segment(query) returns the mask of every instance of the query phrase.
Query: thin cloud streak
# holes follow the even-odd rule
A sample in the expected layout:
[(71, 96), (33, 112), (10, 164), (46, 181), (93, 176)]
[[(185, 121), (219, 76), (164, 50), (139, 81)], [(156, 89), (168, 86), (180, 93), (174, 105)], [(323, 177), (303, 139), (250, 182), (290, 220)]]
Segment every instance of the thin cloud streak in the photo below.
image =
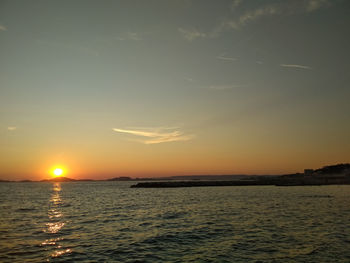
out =
[(235, 58), (229, 57), (222, 55), (218, 55), (220, 56), (215, 57), (220, 60), (230, 61), (234, 61), (238, 60)]
[(236, 9), (242, 2), (242, 0), (234, 0), (231, 5), (231, 9), (232, 11)]
[(196, 39), (199, 38), (205, 38), (209, 36), (205, 33), (201, 32), (194, 28), (189, 29), (179, 28), (178, 27), (178, 31), (182, 34), (184, 38), (191, 42)]
[(10, 131), (14, 131), (18, 128), (14, 126), (10, 126), (6, 128), (8, 129), (6, 130)]
[(308, 66), (295, 64), (280, 64), (281, 67), (293, 68), (304, 69), (311, 70), (312, 68)]
[(329, 6), (331, 4), (329, 0), (312, 0), (308, 1), (306, 8), (307, 11), (310, 12), (314, 11), (324, 6)]
[(329, 0), (306, 0), (297, 2), (293, 1), (287, 1), (277, 4), (267, 5), (253, 10), (249, 10), (244, 13), (236, 20), (230, 20), (225, 22), (218, 27), (215, 31), (220, 32), (224, 31), (226, 27), (227, 28), (236, 30), (242, 27), (263, 17), (275, 15), (290, 15), (313, 12), (321, 8), (330, 6), (331, 4)]
[(134, 41), (141, 41), (143, 40), (143, 36), (144, 34), (133, 32), (128, 32), (124, 35), (116, 38), (118, 39), (116, 40), (125, 41), (129, 40)]
[[(214, 38), (218, 37), (223, 33), (227, 31), (234, 30), (238, 30), (247, 25), (251, 23), (264, 17), (282, 15), (293, 15), (313, 12), (325, 7), (329, 7), (332, 4), (330, 0), (309, 0), (297, 1), (291, 0), (293, 1), (283, 1), (279, 3), (275, 4), (270, 4), (259, 7), (254, 9), (248, 10), (239, 15), (237, 19), (232, 19), (228, 18), (221, 23), (215, 26), (213, 29), (206, 32), (201, 32), (196, 29), (192, 28), (188, 29), (184, 28), (178, 28), (178, 30), (183, 36), (183, 37), (189, 41), (192, 41), (201, 38)], [(235, 1), (232, 3), (231, 10), (235, 9), (239, 6), (244, 5), (243, 1)]]
[(145, 128), (131, 129), (127, 129), (113, 128), (113, 131), (121, 133), (124, 133), (133, 135), (137, 136), (146, 137), (145, 139), (141, 140), (136, 140), (144, 144), (155, 144), (168, 142), (183, 141), (187, 141), (193, 138), (195, 136), (193, 135), (185, 135), (183, 132), (176, 130), (178, 128), (174, 127), (160, 127), (158, 128)]

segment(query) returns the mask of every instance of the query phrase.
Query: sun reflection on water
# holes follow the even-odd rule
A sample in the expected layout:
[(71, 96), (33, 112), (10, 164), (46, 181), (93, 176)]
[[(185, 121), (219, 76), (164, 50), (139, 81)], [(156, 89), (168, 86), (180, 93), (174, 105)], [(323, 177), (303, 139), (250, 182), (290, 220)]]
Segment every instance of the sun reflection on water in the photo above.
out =
[(60, 192), (61, 191), (61, 187), (60, 183), (56, 183), (58, 182), (54, 183), (53, 188), (54, 191), (56, 192)]
[[(43, 246), (48, 246), (47, 250), (50, 251), (50, 257), (53, 258), (59, 257), (65, 254), (73, 252), (70, 248), (62, 249), (62, 245), (58, 242), (64, 239), (56, 236), (61, 233), (62, 228), (65, 226), (65, 222), (63, 221), (64, 217), (63, 213), (61, 211), (61, 206), (63, 202), (61, 198), (60, 193), (62, 189), (60, 183), (54, 183), (52, 190), (53, 191), (49, 202), (49, 207), (48, 214), (49, 222), (45, 223), (46, 227), (43, 231), (49, 235), (49, 237), (54, 234), (55, 236), (47, 239), (40, 244)], [(55, 249), (49, 249), (49, 247), (53, 247)], [(47, 261), (51, 261), (48, 258)]]
[(57, 257), (67, 253), (69, 253), (73, 250), (69, 249), (65, 249), (67, 250), (56, 251), (52, 254), (50, 255), (53, 257)]
[(49, 216), (50, 220), (52, 218), (57, 218), (62, 217), (62, 213), (59, 212), (52, 209), (50, 210), (49, 211)]
[(48, 228), (47, 229), (45, 232), (52, 233), (58, 233), (60, 230), (64, 225), (64, 223), (62, 222), (57, 222), (53, 223), (48, 223), (46, 224)]
[(63, 239), (61, 238), (50, 238), (52, 239), (47, 239), (43, 242), (40, 244), (43, 246), (52, 246), (56, 245), (57, 241), (59, 241)]

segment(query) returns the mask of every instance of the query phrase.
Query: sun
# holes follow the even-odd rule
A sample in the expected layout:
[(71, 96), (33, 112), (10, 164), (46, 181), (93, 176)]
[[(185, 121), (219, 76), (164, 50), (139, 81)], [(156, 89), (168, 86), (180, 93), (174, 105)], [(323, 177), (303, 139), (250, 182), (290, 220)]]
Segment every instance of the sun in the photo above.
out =
[(63, 174), (63, 170), (61, 168), (57, 168), (53, 171), (54, 175), (59, 176)]
[(54, 167), (56, 168), (53, 168), (52, 172), (51, 172), (54, 177), (59, 177), (63, 175), (64, 174), (64, 170), (63, 169), (59, 167)]

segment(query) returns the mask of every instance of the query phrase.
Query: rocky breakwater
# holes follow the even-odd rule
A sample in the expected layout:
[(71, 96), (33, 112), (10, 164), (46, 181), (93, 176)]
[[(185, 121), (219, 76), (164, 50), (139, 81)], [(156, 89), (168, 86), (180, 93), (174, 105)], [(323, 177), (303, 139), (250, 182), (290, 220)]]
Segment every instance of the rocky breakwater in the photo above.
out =
[(243, 180), (239, 181), (176, 181), (146, 182), (138, 183), (134, 185), (131, 186), (131, 188), (166, 188), (187, 187), (197, 187), (220, 186), (243, 186), (266, 185), (273, 185), (273, 181), (269, 180)]

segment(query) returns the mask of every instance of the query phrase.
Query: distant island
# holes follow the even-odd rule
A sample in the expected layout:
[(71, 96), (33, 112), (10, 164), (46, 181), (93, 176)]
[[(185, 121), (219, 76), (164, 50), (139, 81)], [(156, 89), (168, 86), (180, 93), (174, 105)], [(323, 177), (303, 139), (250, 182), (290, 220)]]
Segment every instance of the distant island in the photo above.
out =
[(46, 179), (39, 181), (42, 182), (71, 182), (88, 181), (95, 181), (91, 179), (74, 179), (62, 176), (59, 177), (57, 177), (50, 179)]
[(350, 184), (350, 163), (325, 166), (318, 169), (305, 169), (303, 173), (299, 173), (282, 175), (187, 175), (163, 177), (137, 178), (133, 178), (126, 176), (115, 177), (103, 180), (85, 179), (75, 179), (63, 176), (39, 181), (23, 180), (19, 181), (1, 180), (0, 181), (5, 183), (10, 182), (81, 182), (85, 181), (89, 182), (100, 181), (132, 181), (139, 182), (131, 186), (131, 188), (156, 188), (179, 187), (221, 186), (243, 186), (264, 185), (287, 186), (321, 185), (335, 185)]
[(135, 188), (159, 188), (182, 187), (192, 187), (215, 186), (243, 186), (264, 185), (287, 186), (323, 185), (333, 185), (350, 184), (350, 164), (338, 164), (323, 167), (315, 170), (311, 169), (305, 169), (303, 173), (290, 174), (277, 176), (248, 176), (235, 180), (201, 180), (197, 181), (191, 180), (183, 181), (168, 181), (146, 182), (139, 183), (130, 187)]

